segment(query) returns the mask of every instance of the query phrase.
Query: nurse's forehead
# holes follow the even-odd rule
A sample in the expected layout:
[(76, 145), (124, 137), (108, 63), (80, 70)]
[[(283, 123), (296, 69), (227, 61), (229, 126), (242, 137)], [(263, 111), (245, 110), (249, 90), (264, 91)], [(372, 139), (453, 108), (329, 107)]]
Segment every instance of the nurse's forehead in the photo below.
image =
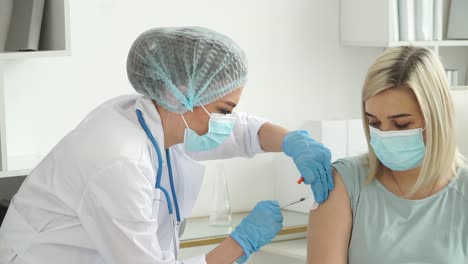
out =
[(241, 87), (226, 95), (222, 97), (215, 101), (215, 102), (220, 103), (229, 104), (227, 105), (232, 106), (234, 107), (239, 103), (243, 88)]

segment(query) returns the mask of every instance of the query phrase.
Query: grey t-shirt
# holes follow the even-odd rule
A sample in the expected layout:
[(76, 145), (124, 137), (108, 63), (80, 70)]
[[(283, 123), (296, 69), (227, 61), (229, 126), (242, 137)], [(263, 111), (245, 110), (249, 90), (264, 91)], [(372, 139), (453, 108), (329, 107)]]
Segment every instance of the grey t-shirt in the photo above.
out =
[(353, 224), (348, 256), (348, 264), (367, 264), (426, 263), (468, 263), (468, 169), (464, 167), (459, 169), (456, 177), (443, 189), (427, 198), (419, 200), (407, 200), (399, 197), (392, 193), (377, 179), (373, 180), (369, 185), (364, 185), (368, 172), (367, 157), (359, 156), (336, 161), (333, 166), (340, 174), (348, 192), (352, 208), (353, 218)]

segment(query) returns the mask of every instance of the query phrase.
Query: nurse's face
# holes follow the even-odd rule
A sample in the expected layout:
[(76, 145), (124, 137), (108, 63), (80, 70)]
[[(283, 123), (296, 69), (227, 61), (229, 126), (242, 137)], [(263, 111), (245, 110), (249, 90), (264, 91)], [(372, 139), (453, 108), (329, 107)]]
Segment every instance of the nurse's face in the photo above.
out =
[[(237, 89), (229, 94), (211, 103), (204, 106), (206, 110), (210, 113), (230, 114), (238, 104), (243, 90), (243, 87)], [(193, 109), (193, 112), (187, 112), (183, 114), (190, 128), (200, 135), (206, 134), (208, 131), (208, 127), (209, 115), (204, 111), (202, 107), (198, 106)]]
[(424, 118), (414, 93), (410, 88), (391, 88), (383, 91), (368, 99), (365, 103), (365, 112), (369, 122), (369, 125), (382, 131), (399, 130), (406, 130), (420, 128), (424, 128), (425, 126)]

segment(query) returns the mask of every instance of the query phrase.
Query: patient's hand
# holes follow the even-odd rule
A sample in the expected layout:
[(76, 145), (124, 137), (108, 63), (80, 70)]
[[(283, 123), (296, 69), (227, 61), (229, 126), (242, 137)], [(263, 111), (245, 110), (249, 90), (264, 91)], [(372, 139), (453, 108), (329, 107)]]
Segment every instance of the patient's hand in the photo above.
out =
[(316, 209), (310, 212), (308, 230), (308, 243), (307, 264), (328, 264), (346, 264), (348, 257), (348, 250), (352, 226), (352, 212), (349, 197), (345, 186), (338, 172), (333, 169), (333, 180), (336, 187), (330, 193), (329, 198)]

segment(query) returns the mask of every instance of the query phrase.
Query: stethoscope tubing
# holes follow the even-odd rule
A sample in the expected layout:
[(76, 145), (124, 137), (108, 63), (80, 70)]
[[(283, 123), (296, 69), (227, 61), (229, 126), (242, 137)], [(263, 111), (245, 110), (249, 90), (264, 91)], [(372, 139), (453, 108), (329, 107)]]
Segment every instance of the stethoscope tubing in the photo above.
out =
[(136, 112), (139, 122), (141, 126), (150, 140), (157, 154), (158, 158), (158, 165), (156, 179), (155, 188), (159, 189), (163, 192), (167, 202), (168, 212), (171, 219), (171, 225), (173, 232), (173, 242), (175, 259), (177, 260), (178, 256), (176, 226), (180, 224), (181, 220), (179, 206), (175, 189), (174, 179), (173, 178), (172, 167), (169, 149), (166, 149), (166, 156), (168, 168), (169, 180), (171, 191), (172, 197), (174, 201), (175, 208), (176, 214), (176, 218), (174, 221), (173, 209), (172, 202), (169, 196), (169, 192), (165, 188), (161, 186), (162, 172), (163, 165), (162, 158), (162, 154), (158, 144), (156, 140), (149, 129), (142, 114), (141, 110), (137, 109)]

